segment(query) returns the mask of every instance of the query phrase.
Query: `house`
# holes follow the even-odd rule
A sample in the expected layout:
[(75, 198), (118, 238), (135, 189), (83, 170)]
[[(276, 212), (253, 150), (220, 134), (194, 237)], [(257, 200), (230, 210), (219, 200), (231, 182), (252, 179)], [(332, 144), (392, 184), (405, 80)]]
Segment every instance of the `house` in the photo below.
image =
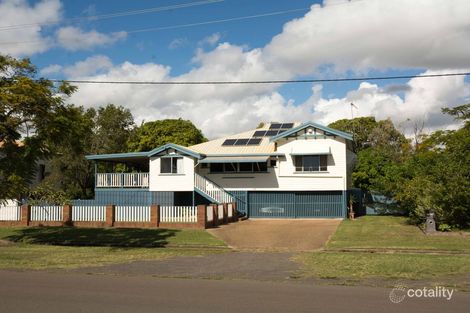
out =
[(146, 205), (150, 204), (171, 205), (192, 205), (210, 203), (236, 202), (238, 211), (254, 218), (346, 218), (347, 192), (351, 185), (351, 170), (355, 155), (352, 151), (352, 135), (311, 122), (304, 123), (269, 123), (260, 128), (187, 147), (169, 143), (146, 152), (140, 152), (94, 155), (90, 155), (85, 158), (96, 162), (123, 163), (132, 171), (127, 173), (96, 173), (95, 202), (125, 205)]

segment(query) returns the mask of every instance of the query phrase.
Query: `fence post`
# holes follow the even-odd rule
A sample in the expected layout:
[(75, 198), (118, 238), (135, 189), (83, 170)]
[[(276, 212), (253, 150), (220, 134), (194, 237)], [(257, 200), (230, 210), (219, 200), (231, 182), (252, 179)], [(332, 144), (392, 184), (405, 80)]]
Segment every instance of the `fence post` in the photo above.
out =
[(114, 226), (115, 216), (115, 205), (107, 205), (106, 208), (106, 218), (105, 225), (109, 227), (113, 227)]
[(31, 219), (31, 207), (29, 204), (25, 204), (21, 206), (21, 218), (20, 225), (25, 226), (29, 226), (29, 223)]
[(197, 223), (199, 228), (203, 228), (203, 229), (207, 228), (207, 218), (206, 209), (206, 205), (202, 204), (203, 205), (197, 205)]
[(160, 205), (153, 204), (150, 208), (150, 221), (152, 225), (152, 226), (159, 227), (160, 221)]
[(223, 224), (227, 224), (228, 222), (228, 205), (227, 203), (223, 203)]
[(219, 224), (218, 211), (218, 205), (216, 204), (211, 204), (211, 205), (213, 212), (213, 226), (217, 226)]
[(232, 204), (232, 221), (235, 222), (238, 220), (237, 205), (236, 201), (235, 203), (234, 201)]
[(72, 205), (64, 205), (63, 208), (63, 226), (71, 226), (72, 224)]

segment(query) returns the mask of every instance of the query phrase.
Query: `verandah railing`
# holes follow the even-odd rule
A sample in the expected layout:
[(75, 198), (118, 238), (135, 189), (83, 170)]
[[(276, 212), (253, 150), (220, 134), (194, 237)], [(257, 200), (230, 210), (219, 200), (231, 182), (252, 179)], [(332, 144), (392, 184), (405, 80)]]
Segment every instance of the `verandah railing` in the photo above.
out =
[(138, 187), (145, 188), (149, 187), (149, 173), (96, 173), (96, 187), (103, 188), (121, 188)]

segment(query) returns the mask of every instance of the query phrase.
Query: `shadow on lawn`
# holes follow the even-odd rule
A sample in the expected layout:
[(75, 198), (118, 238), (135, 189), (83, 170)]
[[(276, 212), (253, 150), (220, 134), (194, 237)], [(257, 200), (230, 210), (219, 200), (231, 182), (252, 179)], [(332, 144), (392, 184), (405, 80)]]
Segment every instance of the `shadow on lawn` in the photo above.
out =
[(74, 246), (98, 246), (121, 247), (165, 247), (168, 243), (168, 238), (175, 236), (181, 230), (165, 229), (141, 229), (119, 228), (78, 228), (56, 227), (36, 227), (28, 228), (18, 229), (16, 233), (5, 238), (6, 239), (15, 242), (19, 242), (31, 244), (44, 244)]

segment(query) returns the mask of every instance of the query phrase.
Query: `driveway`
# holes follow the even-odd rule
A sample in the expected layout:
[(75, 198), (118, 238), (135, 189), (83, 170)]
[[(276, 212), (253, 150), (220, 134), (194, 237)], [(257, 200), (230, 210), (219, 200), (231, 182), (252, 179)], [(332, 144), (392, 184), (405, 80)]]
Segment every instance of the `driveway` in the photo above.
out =
[(249, 219), (247, 220), (207, 230), (213, 235), (224, 241), (233, 248), (241, 250), (268, 250), (291, 251), (307, 251), (316, 250), (322, 248), (329, 239), (335, 232), (341, 221), (340, 219)]

